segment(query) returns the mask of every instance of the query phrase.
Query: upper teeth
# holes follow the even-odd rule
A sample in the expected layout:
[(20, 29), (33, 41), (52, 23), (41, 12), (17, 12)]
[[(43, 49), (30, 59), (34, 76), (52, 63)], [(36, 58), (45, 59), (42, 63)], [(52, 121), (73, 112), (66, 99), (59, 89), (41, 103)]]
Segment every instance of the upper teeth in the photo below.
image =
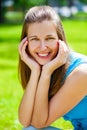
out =
[(47, 56), (48, 54), (49, 53), (45, 54), (40, 54), (40, 53), (37, 55), (42, 56)]

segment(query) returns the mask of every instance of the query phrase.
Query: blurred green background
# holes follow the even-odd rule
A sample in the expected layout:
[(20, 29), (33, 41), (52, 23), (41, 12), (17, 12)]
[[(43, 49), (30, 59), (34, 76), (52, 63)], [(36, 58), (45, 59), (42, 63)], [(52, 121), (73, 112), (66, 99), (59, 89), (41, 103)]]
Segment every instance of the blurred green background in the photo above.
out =
[[(51, 0), (38, 0), (38, 3), (37, 0), (18, 0), (20, 1), (14, 0), (1, 0), (0, 7), (0, 14), (1, 12), (0, 19), (0, 130), (20, 130), (23, 128), (22, 127), (18, 120), (18, 108), (23, 92), (22, 88), (18, 79), (18, 74), (17, 70), (18, 64), (18, 46), (20, 42), (20, 38), (21, 34), (22, 26), (24, 15), (29, 8), (36, 5), (48, 5), (52, 6), (55, 10), (60, 12), (60, 17), (61, 17), (66, 36), (68, 43), (69, 44), (71, 48), (80, 53), (87, 55), (87, 14), (86, 9), (87, 1), (85, 0), (79, 0), (81, 1), (75, 0), (78, 2), (74, 4), (73, 0), (70, 4), (67, 0), (62, 0), (62, 2), (59, 0), (55, 0), (55, 2)], [(63, 118), (61, 118), (52, 124), (52, 125), (60, 128), (64, 130), (74, 129), (73, 128), (72, 124), (70, 122), (66, 121), (65, 122)], [(75, 10), (70, 13), (69, 13), (71, 9)], [(66, 14), (64, 14), (64, 9), (66, 10)]]

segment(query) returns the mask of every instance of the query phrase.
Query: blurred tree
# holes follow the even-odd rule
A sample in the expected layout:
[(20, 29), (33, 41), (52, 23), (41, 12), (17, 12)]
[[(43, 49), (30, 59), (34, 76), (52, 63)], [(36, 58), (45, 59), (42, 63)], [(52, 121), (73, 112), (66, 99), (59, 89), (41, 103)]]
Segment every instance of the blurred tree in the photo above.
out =
[(14, 0), (14, 9), (16, 10), (20, 10), (25, 11), (25, 10), (29, 5), (29, 0)]
[(0, 24), (2, 21), (2, 0), (0, 0)]
[(67, 0), (68, 4), (69, 7), (73, 6), (73, 0)]
[(18, 10), (22, 10), (24, 12), (31, 7), (41, 5), (47, 4), (48, 2), (47, 1), (49, 0), (37, 0), (39, 1), (35, 0), (21, 0), (17, 1), (19, 0), (14, 0), (14, 8)]
[(48, 0), (37, 0), (39, 1), (35, 0), (0, 0), (0, 23), (3, 23), (5, 21), (4, 16), (5, 13), (9, 11), (8, 5), (10, 1), (10, 4), (12, 2), (13, 3), (10, 8), (10, 11), (18, 11), (16, 12), (21, 11), (22, 11), (24, 15), (26, 11), (27, 10), (32, 7), (35, 6), (44, 5), (48, 5)]
[(35, 0), (14, 0), (14, 9), (18, 11), (22, 11), (23, 13), (23, 18), (24, 16), (26, 11), (30, 8), (34, 6), (45, 5), (46, 4), (47, 5), (48, 4), (48, 0), (37, 0), (39, 1)]
[(0, 0), (0, 23), (3, 23), (4, 21), (4, 15), (3, 4), (2, 5), (3, 0)]
[(81, 2), (85, 4), (87, 4), (87, 0), (78, 0)]

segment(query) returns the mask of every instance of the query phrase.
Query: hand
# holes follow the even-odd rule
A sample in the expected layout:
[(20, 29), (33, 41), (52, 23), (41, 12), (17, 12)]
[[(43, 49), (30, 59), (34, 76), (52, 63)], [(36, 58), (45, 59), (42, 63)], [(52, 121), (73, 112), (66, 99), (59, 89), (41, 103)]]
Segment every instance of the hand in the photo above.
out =
[(29, 43), (28, 42), (27, 37), (25, 37), (21, 42), (19, 46), (19, 52), (21, 59), (31, 70), (32, 72), (34, 70), (39, 72), (40, 70), (40, 66), (32, 57), (28, 55), (26, 51), (26, 47), (27, 47)]
[(52, 74), (54, 70), (55, 70), (66, 63), (68, 57), (69, 51), (68, 47), (67, 46), (64, 42), (64, 41), (59, 40), (58, 42), (59, 46), (59, 50), (57, 56), (51, 61), (43, 66), (42, 70), (43, 68), (43, 72), (44, 71), (48, 74)]

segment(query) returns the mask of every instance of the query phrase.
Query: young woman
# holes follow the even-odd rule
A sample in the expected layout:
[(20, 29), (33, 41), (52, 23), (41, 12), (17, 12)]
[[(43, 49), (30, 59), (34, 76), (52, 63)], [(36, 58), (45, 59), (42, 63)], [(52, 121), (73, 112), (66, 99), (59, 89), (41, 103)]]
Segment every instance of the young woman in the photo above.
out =
[(19, 54), (20, 52), (19, 61), (19, 72), (21, 80), (22, 87), (25, 89), (19, 108), (19, 120), (24, 127), (25, 127), (24, 130), (36, 130), (40, 129), (45, 130), (55, 130), (59, 128), (57, 128), (51, 127), (50, 124), (62, 116), (67, 120), (71, 121), (73, 125), (75, 130), (87, 130), (87, 57), (83, 55), (75, 53), (76, 52), (71, 52), (66, 42), (66, 41), (62, 25), (59, 17), (51, 7), (47, 6), (41, 6), (37, 7), (34, 7), (30, 9), (27, 13), (25, 17), (22, 33), (21, 40), (21, 42), (19, 46)]

